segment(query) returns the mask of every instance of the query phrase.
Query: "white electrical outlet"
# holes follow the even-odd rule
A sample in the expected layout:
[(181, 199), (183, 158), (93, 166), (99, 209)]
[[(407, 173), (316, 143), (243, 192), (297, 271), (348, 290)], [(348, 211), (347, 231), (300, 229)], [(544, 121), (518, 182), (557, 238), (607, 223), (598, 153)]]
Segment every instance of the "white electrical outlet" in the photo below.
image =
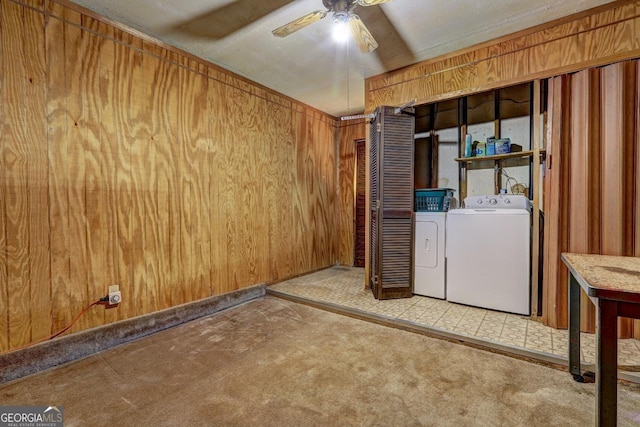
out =
[(109, 285), (108, 300), (108, 305), (111, 306), (120, 304), (122, 300), (122, 296), (120, 291), (119, 289), (119, 285), (111, 285), (110, 287)]

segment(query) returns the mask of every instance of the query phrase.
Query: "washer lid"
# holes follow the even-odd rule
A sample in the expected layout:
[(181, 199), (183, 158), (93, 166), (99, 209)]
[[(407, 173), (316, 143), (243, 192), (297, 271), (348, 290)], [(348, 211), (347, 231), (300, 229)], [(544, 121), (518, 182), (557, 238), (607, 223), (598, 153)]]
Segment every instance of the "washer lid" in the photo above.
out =
[(447, 223), (450, 223), (449, 219), (453, 217), (459, 217), (484, 216), (509, 215), (514, 216), (523, 215), (530, 216), (530, 211), (523, 209), (506, 209), (484, 208), (480, 209), (466, 208), (464, 209), (458, 209), (448, 212), (448, 217)]
[(470, 196), (464, 199), (466, 209), (530, 209), (530, 204), (529, 199), (523, 195), (518, 195), (500, 194), (498, 195)]

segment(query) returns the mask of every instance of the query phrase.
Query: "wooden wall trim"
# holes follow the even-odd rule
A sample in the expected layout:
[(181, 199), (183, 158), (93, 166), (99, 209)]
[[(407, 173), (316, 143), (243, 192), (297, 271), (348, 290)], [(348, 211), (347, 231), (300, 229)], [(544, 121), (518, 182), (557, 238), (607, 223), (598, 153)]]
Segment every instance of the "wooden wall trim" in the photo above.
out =
[(640, 56), (640, 42), (637, 36), (640, 32), (640, 1), (619, 1), (507, 36), (467, 49), (433, 59), (393, 72), (372, 77), (366, 80), (366, 111), (373, 111), (378, 105), (399, 105), (410, 99), (418, 99), (417, 104), (433, 102), (561, 74), (632, 58)]

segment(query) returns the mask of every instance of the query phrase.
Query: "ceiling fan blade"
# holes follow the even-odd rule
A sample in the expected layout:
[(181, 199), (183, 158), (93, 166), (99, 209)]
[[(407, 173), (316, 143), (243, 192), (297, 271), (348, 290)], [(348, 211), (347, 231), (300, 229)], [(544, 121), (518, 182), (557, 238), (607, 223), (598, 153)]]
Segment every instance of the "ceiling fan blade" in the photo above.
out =
[(271, 32), (278, 37), (285, 37), (325, 17), (329, 11), (315, 11), (303, 16), (276, 29)]
[(376, 5), (392, 1), (393, 0), (356, 0), (357, 5), (368, 6)]
[(374, 52), (387, 71), (393, 70), (417, 62), (417, 61), (411, 49), (381, 7), (366, 7), (358, 9), (358, 14), (364, 23), (365, 21), (368, 28), (372, 35), (378, 39), (379, 46)]
[(354, 14), (350, 14), (348, 24), (352, 36), (355, 42), (358, 46), (362, 53), (366, 53), (370, 52), (374, 50), (378, 47), (378, 44), (372, 35), (358, 16)]
[(175, 31), (185, 32), (196, 37), (218, 40), (225, 38), (247, 26), (256, 22), (277, 10), (293, 2), (295, 0), (265, 0), (258, 2), (251, 0), (238, 0), (231, 2), (226, 2), (227, 4), (208, 11), (184, 21), (172, 25), (171, 29)]

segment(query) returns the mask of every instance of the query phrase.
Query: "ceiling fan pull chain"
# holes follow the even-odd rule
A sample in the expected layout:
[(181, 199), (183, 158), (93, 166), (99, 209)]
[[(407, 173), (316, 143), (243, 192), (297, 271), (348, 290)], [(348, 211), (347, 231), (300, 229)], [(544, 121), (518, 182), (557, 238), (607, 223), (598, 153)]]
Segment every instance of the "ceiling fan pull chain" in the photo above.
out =
[(349, 64), (350, 60), (349, 55), (349, 40), (347, 39), (345, 44), (346, 48), (347, 68), (347, 77), (346, 75), (347, 80), (346, 85), (347, 83), (347, 110), (349, 113), (350, 109), (350, 69)]

